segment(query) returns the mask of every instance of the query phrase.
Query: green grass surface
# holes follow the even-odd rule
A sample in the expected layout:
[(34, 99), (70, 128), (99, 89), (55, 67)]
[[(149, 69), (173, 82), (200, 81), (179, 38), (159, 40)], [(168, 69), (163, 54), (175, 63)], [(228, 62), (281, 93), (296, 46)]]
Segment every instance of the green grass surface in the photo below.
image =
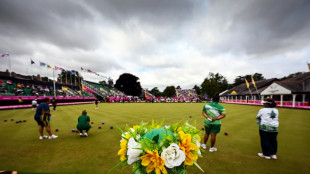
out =
[[(34, 113), (29, 109), (5, 110), (0, 111), (0, 170), (16, 170), (20, 173), (105, 173), (120, 161), (117, 153), (119, 149), (120, 132), (115, 128), (115, 124), (124, 129), (126, 124), (130, 126), (138, 124), (142, 121), (147, 122), (165, 120), (164, 124), (168, 125), (183, 120), (196, 121), (199, 129), (203, 127), (203, 118), (201, 113), (204, 103), (189, 104), (181, 103), (170, 104), (130, 103), (101, 104), (98, 111), (93, 104), (84, 105), (62, 106), (57, 107), (57, 111), (52, 113), (52, 130), (58, 128), (59, 132), (54, 132), (60, 138), (52, 140), (39, 140), (38, 126), (33, 118)], [(234, 173), (248, 173), (255, 174), (268, 173), (272, 174), (279, 173), (310, 173), (310, 152), (309, 148), (310, 116), (310, 110), (287, 109), (279, 108), (280, 127), (278, 138), (278, 160), (268, 160), (258, 157), (256, 153), (261, 152), (258, 132), (255, 117), (261, 106), (251, 106), (228, 104), (223, 104), (227, 111), (227, 117), (222, 120), (222, 129), (217, 138), (216, 146), (219, 151), (212, 153), (204, 152), (203, 157), (198, 159), (198, 164), (209, 174)], [(88, 110), (88, 114), (94, 123), (88, 138), (80, 138), (77, 133), (72, 133), (71, 130), (76, 128), (77, 119), (83, 109)], [(115, 169), (110, 173), (131, 173), (131, 166), (124, 165)], [(191, 167), (187, 169), (189, 173), (203, 173), (195, 167)], [(15, 124), (16, 120), (27, 120), (27, 122)], [(97, 129), (103, 120), (105, 123), (102, 129)], [(224, 136), (224, 132), (228, 132), (228, 136)], [(114, 125), (114, 130), (109, 128)], [(12, 117), (15, 121), (10, 121)], [(5, 118), (9, 122), (4, 122)]]

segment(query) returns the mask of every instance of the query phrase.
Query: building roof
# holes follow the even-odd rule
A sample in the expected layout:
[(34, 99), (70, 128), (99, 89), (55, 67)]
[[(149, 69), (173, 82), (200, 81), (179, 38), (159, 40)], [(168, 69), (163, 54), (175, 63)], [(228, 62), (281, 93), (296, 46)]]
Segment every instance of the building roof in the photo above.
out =
[[(257, 92), (259, 93), (265, 89), (271, 84), (275, 81), (279, 80), (275, 78), (271, 78), (271, 79), (260, 80), (255, 82), (256, 88), (254, 86), (252, 82), (249, 82), (249, 84), (250, 91), (248, 89), (245, 83), (239, 85), (228, 90), (220, 95), (221, 96), (227, 96), (246, 95), (250, 95), (250, 92), (251, 91), (252, 94), (257, 94)], [(232, 92), (235, 91), (236, 93)], [(257, 87), (257, 91), (256, 90)]]

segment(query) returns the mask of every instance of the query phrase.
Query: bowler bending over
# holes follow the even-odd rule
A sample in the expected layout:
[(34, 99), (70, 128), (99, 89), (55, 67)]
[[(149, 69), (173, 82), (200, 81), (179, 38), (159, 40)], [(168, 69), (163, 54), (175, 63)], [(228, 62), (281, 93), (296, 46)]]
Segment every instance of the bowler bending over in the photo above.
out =
[(91, 127), (90, 123), (89, 125), (90, 121), (90, 117), (86, 115), (88, 114), (87, 113), (85, 109), (83, 112), (82, 110), (82, 114), (83, 115), (79, 116), (78, 120), (77, 129), (79, 130), (80, 134), (80, 136), (83, 136), (83, 131), (85, 130), (84, 136), (88, 136), (88, 132)]

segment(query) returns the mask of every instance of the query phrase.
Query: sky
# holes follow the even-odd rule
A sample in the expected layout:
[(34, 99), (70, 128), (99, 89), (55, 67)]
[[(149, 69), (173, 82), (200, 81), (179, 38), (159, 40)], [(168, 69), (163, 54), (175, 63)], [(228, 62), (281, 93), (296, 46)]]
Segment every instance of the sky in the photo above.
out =
[[(183, 89), (191, 89), (196, 85), (200, 85), (210, 72), (222, 74), (231, 84), (236, 77), (260, 72), (266, 78), (280, 78), (296, 72), (305, 72), (309, 71), (307, 64), (310, 60), (310, 0), (161, 0), (0, 0), (0, 53), (10, 53), (9, 57), (0, 57), (0, 71), (10, 69), (15, 72), (28, 75), (39, 73), (44, 76), (52, 76), (52, 70), (38, 66), (40, 61), (52, 66), (56, 66), (71, 70), (89, 69), (105, 77), (109, 77), (116, 81), (122, 73), (129, 73), (138, 77), (142, 87), (150, 89), (157, 86), (161, 91), (167, 86), (179, 86)], [(97, 81), (107, 79), (88, 73), (82, 73), (86, 80)], [(30, 59), (36, 62), (30, 66)]]

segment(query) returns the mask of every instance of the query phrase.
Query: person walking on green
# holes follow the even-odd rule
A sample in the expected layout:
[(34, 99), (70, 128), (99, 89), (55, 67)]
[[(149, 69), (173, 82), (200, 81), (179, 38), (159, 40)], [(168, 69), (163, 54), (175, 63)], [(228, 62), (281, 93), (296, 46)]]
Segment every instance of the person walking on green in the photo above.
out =
[(85, 130), (84, 136), (88, 136), (88, 132), (91, 127), (90, 123), (89, 125), (90, 121), (90, 117), (86, 115), (88, 114), (87, 113), (86, 110), (83, 110), (82, 113), (81, 117), (80, 115), (78, 119), (77, 129), (79, 130), (80, 134), (80, 136), (83, 136), (83, 130)]
[(216, 135), (220, 132), (221, 126), (221, 119), (223, 119), (226, 115), (226, 113), (224, 107), (218, 103), (220, 98), (218, 93), (216, 93), (212, 98), (212, 102), (204, 106), (203, 109), (202, 113), (205, 119), (204, 122), (205, 129), (204, 142), (205, 143), (200, 146), (204, 149), (207, 149), (206, 144), (210, 134), (211, 136), (211, 146), (209, 150), (209, 152), (213, 152), (217, 151), (217, 148), (214, 147), (216, 140)]

